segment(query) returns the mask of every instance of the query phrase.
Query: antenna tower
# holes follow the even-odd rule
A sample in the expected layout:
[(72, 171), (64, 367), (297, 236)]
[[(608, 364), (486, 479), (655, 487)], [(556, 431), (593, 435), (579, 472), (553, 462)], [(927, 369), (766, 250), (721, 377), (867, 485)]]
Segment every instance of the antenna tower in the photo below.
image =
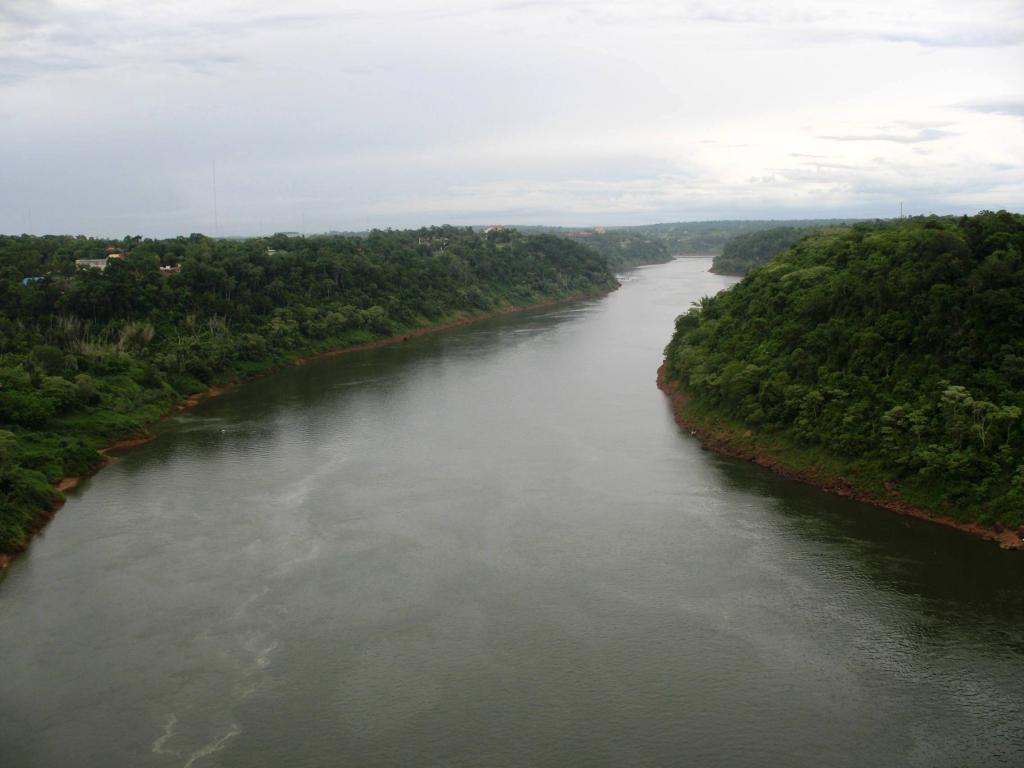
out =
[(219, 221), (218, 208), (217, 191), (216, 168), (216, 161), (213, 159), (212, 166), (213, 198), (214, 208), (214, 228), (215, 238), (219, 236)]

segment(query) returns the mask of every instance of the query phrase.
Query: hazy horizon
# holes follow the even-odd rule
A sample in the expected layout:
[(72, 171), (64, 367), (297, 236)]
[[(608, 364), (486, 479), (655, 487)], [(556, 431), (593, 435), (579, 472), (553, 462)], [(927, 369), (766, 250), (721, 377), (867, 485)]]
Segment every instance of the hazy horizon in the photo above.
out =
[(578, 2), (574, 0), (441, 3), (385, 0), (370, 4), (307, 0), (287, 5), (217, 0), (164, 3), (117, 0), (7, 0), (0, 10), (0, 233), (172, 236), (194, 232), (223, 236), (455, 225), (624, 226), (670, 222), (751, 219), (892, 218), (900, 213), (954, 215), (1024, 207), (1024, 6), (1012, 0), (978, 2), (786, 2), (766, 7), (754, 2)]
[[(16, 236), (83, 236), (98, 240), (117, 240), (139, 236), (151, 239), (170, 239), (200, 235), (213, 239), (234, 240), (265, 238), (279, 235), (296, 236), (346, 235), (359, 236), (375, 231), (415, 231), (420, 229), (439, 228), (450, 226), (483, 229), (493, 226), (524, 230), (539, 229), (555, 229), (589, 231), (606, 229), (610, 231), (685, 225), (728, 224), (773, 222), (782, 225), (823, 222), (882, 221), (899, 219), (899, 215), (879, 217), (847, 217), (843, 216), (779, 218), (692, 219), (673, 221), (659, 221), (620, 225), (596, 223), (582, 224), (539, 223), (514, 223), (498, 221), (456, 223), (442, 221), (404, 226), (391, 226), (386, 224), (360, 229), (345, 229), (305, 230), (285, 229), (262, 232), (252, 232), (233, 234), (217, 234), (207, 231), (180, 232), (161, 235), (148, 235), (140, 232), (128, 233), (100, 233), (90, 234), (75, 232), (0, 232), (0, 235)], [(929, 214), (903, 215), (907, 219), (918, 216), (953, 217), (972, 214)]]

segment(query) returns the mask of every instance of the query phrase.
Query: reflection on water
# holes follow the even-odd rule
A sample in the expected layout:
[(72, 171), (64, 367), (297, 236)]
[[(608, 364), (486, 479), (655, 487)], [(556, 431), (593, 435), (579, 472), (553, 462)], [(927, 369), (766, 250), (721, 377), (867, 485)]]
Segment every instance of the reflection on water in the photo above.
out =
[(247, 384), (160, 424), (157, 438), (84, 484), (0, 587), (0, 754), (13, 766), (627, 765), (778, 766), (1019, 765), (1024, 757), (1024, 558), (944, 529), (825, 495), (747, 464), (706, 454), (676, 425), (653, 379), (676, 313), (732, 281), (706, 273), (707, 260), (684, 260), (632, 272), (621, 290), (605, 298), (482, 323), (395, 346), (327, 359)]
[(909, 518), (842, 498), (827, 496), (807, 486), (799, 485), (744, 462), (716, 458), (711, 462), (721, 474), (723, 485), (779, 500), (772, 508), (782, 531), (787, 521), (792, 535), (814, 543), (858, 565), (883, 590), (891, 589), (921, 600), (924, 609), (934, 605), (939, 612), (960, 611), (971, 620), (948, 622), (969, 631), (996, 627), (1024, 629), (1024, 591), (1015, 583), (1021, 576), (1022, 564), (1020, 554), (996, 549), (991, 543), (968, 539), (959, 532), (916, 519)]

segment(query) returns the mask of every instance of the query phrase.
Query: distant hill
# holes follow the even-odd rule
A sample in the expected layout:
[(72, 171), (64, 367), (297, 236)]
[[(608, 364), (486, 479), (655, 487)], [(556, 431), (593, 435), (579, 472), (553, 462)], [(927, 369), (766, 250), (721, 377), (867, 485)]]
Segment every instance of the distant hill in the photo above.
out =
[(659, 239), (667, 245), (673, 255), (713, 255), (721, 253), (729, 241), (743, 234), (781, 227), (812, 228), (843, 225), (856, 223), (859, 219), (809, 219), (805, 220), (736, 220), (666, 223), (625, 228), (628, 231), (653, 237)]
[(816, 230), (812, 227), (774, 227), (769, 229), (754, 231), (739, 235), (726, 242), (721, 253), (713, 259), (711, 271), (719, 274), (743, 276), (753, 269), (766, 263), (772, 258), (796, 243)]
[[(618, 271), (640, 265), (664, 262), (678, 256), (719, 255), (730, 241), (748, 234), (782, 228), (810, 231), (814, 228), (852, 224), (860, 220), (850, 219), (815, 219), (809, 220), (742, 220), (664, 223), (640, 226), (579, 228), (539, 226), (518, 226), (519, 232), (552, 234), (574, 240), (590, 247), (605, 256), (612, 271)], [(722, 271), (728, 274), (742, 274), (738, 272)]]

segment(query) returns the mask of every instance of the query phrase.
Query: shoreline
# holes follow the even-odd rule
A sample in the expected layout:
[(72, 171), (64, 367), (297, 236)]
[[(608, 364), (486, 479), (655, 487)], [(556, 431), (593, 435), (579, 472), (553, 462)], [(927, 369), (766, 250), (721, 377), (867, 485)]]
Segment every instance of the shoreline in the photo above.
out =
[(52, 485), (57, 495), (49, 509), (40, 510), (29, 529), (25, 545), (18, 551), (11, 553), (0, 553), (0, 576), (6, 570), (14, 559), (26, 551), (35, 537), (41, 533), (66, 501), (63, 494), (118, 460), (118, 453), (147, 443), (156, 437), (149, 431), (151, 427), (170, 416), (191, 408), (206, 400), (238, 387), (245, 383), (270, 375), (285, 368), (301, 366), (322, 358), (395, 345), (418, 337), (441, 332), (499, 317), (608, 295), (620, 286), (608, 290), (584, 292), (522, 306), (508, 306), (478, 315), (470, 315), (455, 320), (419, 327), (400, 334), (354, 345), (330, 349), (298, 357), (286, 363), (221, 384), (212, 385), (208, 389), (192, 394), (173, 404), (162, 416), (146, 425), (144, 432), (127, 435), (98, 450), (102, 458), (82, 474), (65, 476)]
[(686, 405), (689, 397), (679, 389), (678, 385), (665, 379), (665, 366), (663, 362), (657, 372), (657, 386), (670, 400), (676, 422), (699, 440), (702, 448), (724, 456), (755, 463), (781, 476), (812, 486), (829, 493), (865, 503), (903, 515), (945, 526), (997, 544), (1004, 550), (1024, 550), (1024, 542), (1014, 530), (1006, 528), (999, 530), (977, 523), (965, 522), (952, 517), (910, 504), (897, 498), (884, 498), (855, 487), (841, 476), (819, 476), (811, 470), (798, 468), (785, 463), (766, 451), (744, 443), (743, 438), (750, 435), (749, 430), (743, 437), (726, 428), (714, 429), (686, 414)]

